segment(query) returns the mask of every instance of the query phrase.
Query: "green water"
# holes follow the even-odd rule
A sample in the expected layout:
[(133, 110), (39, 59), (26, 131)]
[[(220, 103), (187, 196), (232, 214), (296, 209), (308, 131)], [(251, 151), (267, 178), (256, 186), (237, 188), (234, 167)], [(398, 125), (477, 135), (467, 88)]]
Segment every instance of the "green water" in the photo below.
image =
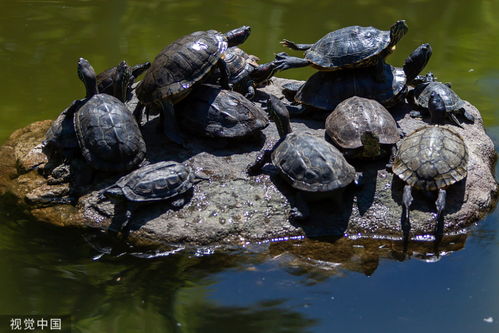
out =
[[(323, 270), (300, 268), (259, 251), (239, 251), (209, 254), (184, 251), (151, 259), (130, 256), (94, 258), (99, 252), (87, 240), (92, 237), (73, 230), (62, 230), (28, 220), (20, 213), (3, 204), (0, 213), (0, 314), (71, 314), (75, 332), (266, 332), (499, 332), (499, 243), (497, 239), (497, 213), (492, 214), (479, 224), (462, 249), (431, 263), (414, 259), (403, 261), (381, 260), (371, 276), (347, 270), (335, 270), (329, 262)], [(124, 1), (0, 0), (0, 66), (1, 70), (0, 143), (14, 130), (37, 120), (52, 119), (74, 99), (83, 96), (83, 87), (76, 75), (76, 61), (80, 56), (89, 59), (98, 72), (126, 59), (130, 64), (152, 60), (159, 50), (178, 37), (196, 30), (215, 29), (225, 31), (241, 25), (252, 25), (252, 35), (243, 47), (266, 62), (282, 49), (278, 42), (284, 37), (299, 42), (312, 42), (331, 30), (354, 24), (387, 28), (399, 18), (406, 19), (410, 29), (388, 61), (399, 66), (412, 49), (424, 42), (432, 43), (433, 56), (428, 67), (443, 81), (450, 81), (457, 92), (480, 109), (489, 134), (499, 143), (499, 22), (499, 0), (465, 1), (401, 1), (383, 0), (331, 1), (315, 0), (230, 1)], [(305, 79), (313, 72), (308, 68), (284, 73), (287, 77)]]

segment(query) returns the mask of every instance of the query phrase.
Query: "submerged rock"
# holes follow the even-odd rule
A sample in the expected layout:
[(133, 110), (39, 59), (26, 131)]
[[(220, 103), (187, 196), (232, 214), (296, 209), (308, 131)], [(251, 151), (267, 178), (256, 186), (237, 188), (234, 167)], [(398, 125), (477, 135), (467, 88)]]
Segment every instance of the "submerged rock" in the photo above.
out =
[[(172, 160), (186, 163), (196, 171), (206, 175), (211, 179), (196, 185), (191, 200), (183, 208), (174, 210), (160, 202), (148, 205), (136, 212), (130, 222), (129, 242), (134, 245), (161, 248), (174, 244), (201, 246), (228, 246), (305, 236), (309, 238), (328, 236), (350, 239), (364, 238), (394, 241), (402, 238), (401, 222), (403, 182), (385, 169), (386, 160), (354, 166), (364, 172), (365, 180), (361, 189), (347, 189), (341, 202), (322, 201), (311, 204), (311, 219), (302, 223), (288, 221), (290, 206), (287, 199), (293, 197), (294, 191), (286, 183), (271, 175), (271, 168), (266, 168), (267, 172), (256, 177), (250, 177), (245, 173), (247, 165), (253, 162), (260, 150), (279, 138), (273, 123), (264, 130), (265, 141), (223, 143), (214, 140), (189, 137), (187, 148), (171, 145), (157, 130), (157, 119), (153, 119), (142, 128), (147, 146), (147, 161)], [(39, 220), (57, 225), (107, 230), (119, 208), (112, 202), (101, 197), (102, 190), (118, 179), (119, 175), (108, 176), (104, 174), (94, 175), (92, 183), (76, 189), (66, 184), (49, 184), (38, 170), (48, 162), (40, 146), (51, 121), (41, 121), (16, 131), (0, 149), (0, 193), (3, 199), (15, 197), (17, 204)], [(468, 147), (469, 159), (467, 179), (449, 187), (444, 215), (444, 235), (451, 237), (466, 233), (473, 224), (485, 216), (495, 205), (497, 186), (493, 173), (496, 154), (492, 141), (485, 133), (480, 112), (469, 103), (465, 103), (465, 109), (476, 118), (473, 124), (464, 123), (462, 128), (446, 124), (462, 136)], [(411, 239), (431, 239), (435, 228), (435, 200), (437, 194), (413, 191), (414, 200), (411, 209)], [(410, 105), (401, 105), (393, 114), (403, 132), (407, 134), (426, 124), (423, 120), (409, 117)], [(316, 120), (296, 119), (291, 123), (294, 131), (308, 130), (320, 137), (324, 137), (323, 124)], [(282, 96), (280, 86), (289, 80), (274, 78), (272, 84), (258, 92), (257, 99), (264, 103), (268, 94)], [(131, 101), (129, 108), (133, 109), (135, 101)], [(74, 193), (83, 194), (73, 198)]]

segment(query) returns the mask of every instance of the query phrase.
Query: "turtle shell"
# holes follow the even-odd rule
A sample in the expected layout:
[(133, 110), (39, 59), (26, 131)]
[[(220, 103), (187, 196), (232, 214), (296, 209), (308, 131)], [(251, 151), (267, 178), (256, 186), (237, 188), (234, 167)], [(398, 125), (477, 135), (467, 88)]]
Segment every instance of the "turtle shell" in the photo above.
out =
[(169, 99), (174, 103), (179, 101), (188, 94), (193, 85), (204, 77), (218, 61), (227, 49), (228, 45), (227, 39), (225, 35), (215, 30), (199, 31), (180, 38), (163, 49), (156, 57), (141, 83), (137, 88), (137, 95), (140, 101), (147, 105), (165, 99)]
[(453, 111), (458, 110), (464, 107), (464, 102), (450, 87), (443, 83), (439, 82), (427, 82), (419, 85), (415, 87), (414, 92), (414, 101), (416, 105), (422, 108), (427, 109), (430, 96), (433, 91), (440, 95), (443, 100), (447, 111)]
[(233, 84), (237, 83), (242, 80), (248, 77), (248, 76), (258, 65), (257, 61), (259, 60), (257, 57), (250, 55), (238, 47), (230, 47), (224, 54), (224, 60), (227, 66), (229, 73), (229, 82)]
[(389, 145), (394, 144), (399, 141), (400, 137), (396, 121), (386, 108), (377, 101), (360, 97), (354, 96), (340, 103), (331, 114), (327, 117), (325, 126), (327, 135), (340, 147), (346, 149), (355, 149), (363, 146), (361, 139), (362, 135), (367, 132), (371, 132), (379, 138), (379, 143)]
[(127, 200), (137, 202), (165, 200), (183, 194), (192, 188), (194, 176), (190, 168), (181, 163), (170, 161), (163, 161), (142, 167), (124, 176), (117, 181), (115, 186), (119, 187)]
[(385, 63), (383, 67), (384, 82), (377, 81), (372, 68), (365, 68), (331, 72), (320, 71), (313, 74), (298, 91), (295, 96), (295, 101), (301, 104), (307, 105), (317, 109), (328, 111), (334, 110), (338, 104), (344, 100), (353, 96), (358, 96), (376, 100), (388, 108), (392, 107), (402, 101), (405, 97), (407, 93), (406, 76), (402, 68), (394, 67)]
[(57, 152), (61, 154), (65, 157), (71, 157), (75, 150), (79, 148), (74, 125), (74, 115), (75, 113), (81, 105), (82, 101), (80, 100), (76, 100), (58, 116), (51, 125), (46, 134), (45, 145), (51, 152)]
[(259, 107), (239, 93), (232, 91), (221, 89), (217, 87), (209, 85), (200, 85), (191, 92), (188, 97), (176, 105), (177, 113), (180, 125), (186, 130), (194, 134), (216, 138), (240, 138), (249, 136), (258, 132), (265, 128), (269, 123), (266, 113)]
[(79, 145), (83, 155), (87, 162), (94, 168), (98, 170), (113, 172), (118, 172), (131, 170), (137, 167), (145, 157), (146, 147), (139, 128), (132, 114), (123, 103), (116, 98), (106, 94), (96, 94), (89, 99), (76, 113), (74, 117), (74, 126), (77, 136)]
[(354, 179), (355, 175), (355, 169), (345, 159), (339, 150), (332, 145), (308, 132), (302, 132), (298, 133), (290, 133), (285, 138), (273, 151), (271, 157), (273, 165), (277, 167), (285, 178), (294, 188), (305, 191), (312, 192), (323, 192), (330, 191), (344, 187), (351, 183)]
[(408, 184), (418, 189), (431, 191), (444, 188), (465, 178), (467, 174), (468, 153), (465, 143), (459, 134), (445, 127), (437, 126), (425, 126), (415, 131), (404, 139), (400, 141), (397, 153), (395, 156), (392, 169), (397, 176)]
[(373, 27), (349, 26), (329, 33), (316, 42), (312, 47), (305, 52), (305, 58), (311, 62), (313, 67), (323, 70), (333, 70), (358, 67), (366, 67), (375, 64), (384, 51), (389, 47), (391, 40), (390, 35), (390, 31), (383, 31)]

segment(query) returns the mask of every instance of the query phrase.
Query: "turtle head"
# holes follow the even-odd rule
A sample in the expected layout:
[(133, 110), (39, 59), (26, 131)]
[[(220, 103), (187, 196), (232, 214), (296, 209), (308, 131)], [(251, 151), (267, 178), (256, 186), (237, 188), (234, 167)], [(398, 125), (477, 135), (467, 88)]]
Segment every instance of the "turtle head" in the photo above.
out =
[(380, 145), (379, 138), (377, 135), (370, 131), (366, 131), (366, 132), (362, 134), (360, 139), (363, 146), (362, 153), (362, 157), (365, 158), (375, 158), (381, 155), (381, 149)]
[(237, 28), (225, 33), (225, 35), (228, 41), (228, 46), (230, 47), (242, 44), (249, 36), (251, 32), (251, 27), (247, 26), (244, 26)]
[(430, 44), (426, 43), (421, 45), (412, 52), (405, 61), (403, 68), (407, 78), (407, 84), (411, 84), (411, 83), (419, 74), (424, 68), (428, 62), (432, 54), (432, 49)]
[(290, 123), (290, 116), (288, 111), (286, 107), (282, 101), (274, 95), (270, 95), (270, 97), (267, 102), (267, 111), (274, 122), (277, 128), (280, 138), (283, 138), (292, 131)]
[(398, 20), (396, 23), (391, 26), (390, 31), (390, 46), (393, 47), (397, 44), (400, 39), (407, 33), (408, 29), (408, 27), (405, 20)]
[(95, 71), (89, 62), (85, 58), (80, 58), (78, 62), (77, 71), (80, 79), (85, 86), (86, 90), (86, 98), (89, 98), (94, 95), (98, 93), (96, 81), (96, 75)]
[(124, 59), (117, 67), (113, 79), (113, 95), (121, 101), (125, 102), (127, 96), (129, 83), (132, 81), (132, 74), (131, 69)]
[(433, 91), (432, 91), (430, 95), (430, 96), (428, 104), (428, 110), (430, 114), (431, 118), (431, 123), (434, 124), (440, 124), (444, 121), (446, 113), (445, 103), (441, 97), (437, 92)]

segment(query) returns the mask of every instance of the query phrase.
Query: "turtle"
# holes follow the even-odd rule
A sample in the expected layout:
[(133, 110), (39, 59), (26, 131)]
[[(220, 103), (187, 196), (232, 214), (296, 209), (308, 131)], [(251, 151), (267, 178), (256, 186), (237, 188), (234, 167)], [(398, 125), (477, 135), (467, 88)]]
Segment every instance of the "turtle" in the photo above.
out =
[[(430, 44), (426, 43), (417, 47), (406, 59), (403, 67), (395, 67), (385, 63), (383, 65), (383, 69), (385, 80), (381, 82), (375, 79), (372, 73), (374, 68), (364, 68), (354, 69), (332, 72), (316, 72), (299, 88), (294, 97), (295, 101), (305, 107), (295, 111), (297, 113), (302, 113), (314, 110), (324, 111), (328, 114), (341, 102), (346, 99), (353, 96), (358, 96), (377, 100), (386, 107), (390, 108), (405, 100), (408, 90), (407, 84), (412, 82), (427, 64), (432, 54), (432, 49)], [(286, 86), (287, 90), (294, 88), (290, 87)]]
[(388, 110), (377, 101), (356, 96), (344, 100), (339, 104), (331, 114), (327, 117), (325, 125), (327, 137), (331, 139), (333, 143), (343, 151), (344, 155), (352, 158), (369, 159), (374, 159), (383, 155), (383, 153), (391, 153), (391, 147), (400, 140), (400, 133), (395, 120)]
[(182, 139), (177, 126), (173, 105), (187, 96), (195, 84), (203, 79), (217, 64), (220, 69), (221, 75), (220, 81), (223, 88), (230, 89), (227, 67), (222, 57), (228, 47), (239, 45), (244, 42), (249, 35), (251, 30), (250, 26), (243, 26), (225, 33), (214, 30), (198, 31), (182, 37), (167, 46), (158, 54), (136, 90), (139, 101), (134, 112), (137, 119), (141, 119), (141, 111), (144, 106), (150, 107), (156, 104), (160, 109), (160, 124), (166, 136), (176, 143), (182, 144)]
[(239, 139), (253, 137), (261, 133), (261, 130), (268, 126), (269, 122), (267, 115), (261, 108), (236, 91), (224, 90), (217, 86), (204, 84), (197, 87), (183, 100), (176, 105), (179, 122), (182, 128), (196, 135), (214, 138), (227, 139)]
[(309, 217), (309, 210), (305, 198), (313, 199), (333, 194), (353, 182), (357, 175), (354, 167), (347, 162), (339, 150), (323, 139), (307, 131), (297, 133), (292, 131), (289, 119), (289, 113), (282, 101), (271, 94), (267, 104), (268, 110), (276, 125), (280, 138), (271, 149), (262, 150), (258, 155), (254, 163), (250, 164), (247, 169), (248, 175), (255, 175), (261, 172), (262, 168), (266, 163), (270, 162), (276, 167), (280, 174), (294, 189), (298, 190), (291, 212), (291, 217), (295, 219), (305, 219)]
[[(234, 90), (245, 95), (249, 99), (253, 99), (255, 92), (255, 87), (260, 87), (267, 84), (275, 71), (275, 63), (274, 61), (260, 65), (258, 64), (259, 58), (253, 55), (247, 53), (239, 47), (234, 46), (228, 48), (223, 57), (226, 64), (229, 75), (229, 82)], [(215, 69), (206, 83), (218, 83), (220, 79), (220, 71)]]
[(294, 50), (301, 50), (305, 51), (305, 58), (292, 57), (284, 53), (278, 54), (276, 60), (278, 60), (277, 69), (282, 70), (307, 66), (309, 65), (321, 71), (334, 71), (342, 69), (368, 67), (377, 66), (379, 70), (375, 73), (378, 80), (383, 80), (383, 75), (382, 66), (384, 62), (384, 58), (394, 50), (395, 46), (408, 30), (405, 20), (399, 20), (392, 25), (389, 31), (383, 31), (373, 27), (351, 26), (336, 30), (329, 33), (313, 44), (297, 44), (285, 39), (280, 43)]
[[(474, 116), (465, 109), (465, 102), (448, 86), (450, 85), (437, 81), (427, 82), (417, 85), (412, 92), (410, 98), (416, 106), (423, 110), (428, 110), (429, 101), (433, 91), (440, 96), (443, 100), (447, 117), (458, 127), (462, 127), (461, 124), (456, 115), (463, 115), (469, 121), (473, 123), (474, 121)], [(418, 116), (419, 112), (411, 112), (411, 116)]]
[[(425, 191), (438, 191), (438, 197), (436, 201), (437, 216), (435, 221), (439, 221), (445, 207), (446, 195), (446, 189), (453, 184), (463, 180), (467, 175), (468, 153), (465, 142), (459, 134), (449, 128), (438, 125), (427, 125), (416, 130), (398, 143), (396, 152), (393, 159), (392, 169), (393, 173), (406, 183), (403, 192), (403, 203), (405, 211), (405, 221), (409, 226), (409, 209), (412, 202), (412, 188)], [(443, 110), (444, 105), (441, 99), (437, 107)]]
[[(75, 156), (79, 151), (78, 141), (74, 127), (74, 115), (79, 108), (87, 102), (94, 94), (91, 88), (86, 86), (86, 94), (84, 98), (74, 100), (69, 107), (63, 110), (52, 124), (45, 135), (44, 146), (44, 150), (51, 159), (58, 160), (62, 158), (66, 162)], [(129, 69), (126, 62), (121, 62), (114, 70), (112, 80), (114, 93), (124, 102), (123, 86), (129, 85)], [(81, 68), (79, 59), (77, 67), (78, 77), (82, 80), (85, 85), (87, 84), (80, 72)]]
[[(81, 152), (86, 161), (93, 169), (110, 172), (121, 172), (133, 170), (143, 161), (146, 153), (146, 146), (139, 127), (133, 115), (122, 101), (115, 97), (107, 94), (99, 94), (97, 90), (95, 71), (86, 59), (80, 58), (78, 65), (79, 74), (87, 89), (87, 100), (74, 115), (74, 127)], [(127, 85), (123, 84), (121, 89), (123, 97), (126, 92)]]
[[(99, 93), (105, 93), (113, 96), (114, 90), (114, 79), (116, 74), (116, 70), (120, 67), (126, 66), (128, 69), (128, 65), (126, 65), (126, 62), (122, 61), (119, 65), (108, 69), (100, 73), (96, 76), (97, 86)], [(135, 80), (152, 65), (149, 61), (144, 63), (141, 63), (131, 67), (129, 67), (130, 73), (130, 77), (127, 89), (126, 100), (129, 100), (131, 96), (132, 86)]]
[(124, 220), (118, 221), (110, 226), (110, 231), (118, 232), (127, 225), (132, 216), (133, 212), (140, 206), (146, 203), (161, 201), (167, 202), (171, 207), (180, 208), (186, 204), (188, 200), (188, 193), (193, 190), (193, 185), (198, 181), (206, 179), (202, 176), (195, 174), (191, 168), (185, 164), (172, 161), (162, 161), (156, 163), (145, 165), (120, 178), (116, 183), (103, 190), (100, 195), (101, 199), (106, 198), (113, 199), (119, 203), (125, 204), (125, 215)]

